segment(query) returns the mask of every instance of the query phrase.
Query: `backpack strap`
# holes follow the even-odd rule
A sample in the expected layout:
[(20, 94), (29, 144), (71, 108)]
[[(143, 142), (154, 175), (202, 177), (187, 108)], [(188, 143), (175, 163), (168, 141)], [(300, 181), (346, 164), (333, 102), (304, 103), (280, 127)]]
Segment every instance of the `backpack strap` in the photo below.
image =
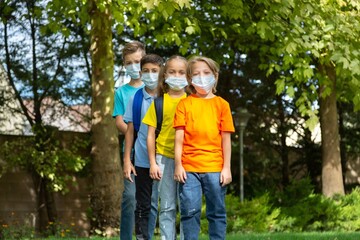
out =
[(160, 96), (160, 97), (154, 99), (154, 103), (156, 115), (157, 121), (157, 126), (155, 132), (155, 139), (157, 138), (161, 130), (163, 118), (163, 106), (164, 96)]
[(135, 94), (134, 97), (132, 109), (132, 113), (134, 129), (135, 130), (134, 135), (134, 139), (136, 139), (137, 133), (139, 131), (141, 120), (141, 110), (143, 98), (143, 89), (139, 89)]

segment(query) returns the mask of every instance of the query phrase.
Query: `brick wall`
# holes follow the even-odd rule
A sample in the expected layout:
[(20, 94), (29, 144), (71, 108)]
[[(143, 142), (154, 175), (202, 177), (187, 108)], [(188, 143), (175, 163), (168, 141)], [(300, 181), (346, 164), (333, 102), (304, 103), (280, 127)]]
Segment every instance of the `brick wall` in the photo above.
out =
[[(35, 227), (37, 218), (36, 203), (36, 197), (31, 175), (24, 170), (14, 169), (0, 177), (0, 225), (27, 227)], [(55, 203), (58, 213), (59, 223), (62, 228), (75, 232), (82, 236), (88, 236), (90, 227), (90, 222), (87, 213), (90, 207), (89, 192), (90, 194), (90, 183), (88, 178), (84, 177), (77, 177), (73, 176), (71, 185), (69, 183), (69, 192), (65, 194), (55, 193)], [(88, 134), (68, 132), (61, 132), (59, 138), (65, 146), (73, 140), (75, 136), (86, 139)], [(0, 146), (4, 141), (9, 140), (15, 141), (19, 138), (25, 136), (20, 136), (0, 135)], [(86, 151), (82, 154), (90, 154)]]

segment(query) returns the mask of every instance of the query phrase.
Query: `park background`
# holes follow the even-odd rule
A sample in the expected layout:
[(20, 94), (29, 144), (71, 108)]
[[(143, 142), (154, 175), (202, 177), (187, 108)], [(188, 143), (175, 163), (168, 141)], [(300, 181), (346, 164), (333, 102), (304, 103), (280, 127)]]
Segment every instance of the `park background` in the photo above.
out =
[[(39, 232), (51, 234), (67, 227), (79, 227), (87, 230), (81, 234), (113, 235), (117, 233), (122, 184), (122, 175), (119, 150), (119, 139), (112, 116), (115, 81), (123, 79), (121, 49), (124, 43), (134, 39), (145, 42), (148, 53), (156, 53), (166, 58), (174, 54), (180, 54), (186, 57), (199, 54), (213, 58), (221, 67), (217, 94), (228, 101), (232, 109), (237, 130), (232, 136), (232, 157), (233, 183), (229, 186), (228, 199), (236, 209), (229, 209), (229, 232), (254, 231), (359, 230), (357, 207), (358, 201), (360, 134), (359, 125), (360, 91), (359, 44), (360, 2), (349, 0), (317, 1), (313, 0), (197, 1), (178, 0), (160, 1), (104, 1), (100, 0), (66, 1), (53, 0), (41, 1), (15, 1), (7, 0), (0, 3), (1, 17), (0, 33), (1, 113), (1, 211), (2, 230), (12, 225), (33, 227)], [(244, 202), (239, 201), (240, 158), (244, 159)], [(247, 109), (251, 116), (245, 129), (240, 127), (238, 117), (242, 109)]]

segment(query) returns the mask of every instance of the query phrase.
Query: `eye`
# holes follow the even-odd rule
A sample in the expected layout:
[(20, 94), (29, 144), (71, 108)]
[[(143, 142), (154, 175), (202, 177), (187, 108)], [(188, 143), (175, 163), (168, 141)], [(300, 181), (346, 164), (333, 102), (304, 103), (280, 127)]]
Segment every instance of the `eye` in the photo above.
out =
[(142, 73), (149, 73), (151, 71), (148, 69), (144, 69), (143, 68)]

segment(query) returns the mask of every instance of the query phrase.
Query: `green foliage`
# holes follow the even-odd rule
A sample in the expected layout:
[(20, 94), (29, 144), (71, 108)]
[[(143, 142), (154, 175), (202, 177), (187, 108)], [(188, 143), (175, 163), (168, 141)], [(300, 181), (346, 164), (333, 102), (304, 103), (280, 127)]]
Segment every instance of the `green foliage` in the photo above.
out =
[(339, 208), (341, 208), (341, 211), (339, 211), (338, 222), (339, 225), (334, 227), (334, 229), (339, 228), (340, 230), (349, 231), (359, 231), (360, 229), (360, 217), (359, 219), (360, 213), (360, 188), (355, 188), (350, 194), (346, 195), (343, 197), (339, 197), (338, 202)]
[(88, 142), (77, 138), (67, 147), (63, 146), (53, 133), (48, 138), (42, 142), (36, 141), (35, 137), (24, 137), (15, 141), (7, 141), (0, 147), (0, 155), (3, 156), (2, 174), (10, 169), (19, 167), (29, 171), (34, 170), (42, 177), (50, 181), (52, 191), (66, 193), (68, 190), (67, 183), (71, 182), (73, 174), (81, 172), (89, 161), (89, 157), (84, 157), (80, 155), (79, 151), (86, 149), (89, 143)]
[(228, 232), (261, 232), (265, 231), (284, 232), (325, 231), (358, 231), (360, 226), (359, 213), (360, 215), (360, 189), (355, 189), (352, 193), (345, 196), (337, 196), (334, 198), (327, 198), (320, 194), (314, 194), (310, 180), (306, 178), (301, 180), (292, 182), (283, 192), (271, 195), (267, 193), (261, 196), (242, 203), (232, 196), (227, 196), (227, 200), (231, 205), (227, 204), (228, 218)]
[[(277, 92), (282, 92), (286, 90), (285, 86), (300, 86), (304, 83), (308, 83), (315, 79), (317, 80), (317, 86), (325, 87), (324, 97), (336, 89), (329, 84), (327, 77), (328, 69), (335, 68), (337, 79), (337, 91), (342, 93), (338, 95), (354, 103), (354, 108), (359, 110), (358, 99), (360, 77), (358, 65), (359, 59), (358, 42), (360, 18), (359, 19), (360, 4), (351, 2), (346, 8), (343, 1), (297, 1), (279, 0), (281, 1), (256, 1), (261, 11), (254, 12), (253, 23), (249, 32), (257, 34), (269, 47), (260, 52), (264, 64), (260, 65), (267, 69), (269, 75), (275, 72), (279, 72), (280, 78), (277, 82)], [(310, 89), (306, 89), (304, 98), (297, 104), (304, 109), (300, 113), (310, 116), (310, 120), (316, 116), (306, 109), (311, 110), (311, 96), (314, 92)], [(326, 66), (326, 71), (319, 66)], [(308, 122), (313, 125), (314, 119)]]
[(338, 221), (337, 217), (340, 210), (332, 199), (327, 198), (322, 195), (313, 193), (313, 187), (311, 184), (310, 179), (306, 178), (301, 180), (294, 182), (286, 188), (284, 192), (279, 195), (277, 200), (279, 205), (281, 208), (280, 220), (279, 224), (274, 227), (274, 230), (279, 231), (284, 231), (288, 230), (295, 231), (319, 231), (332, 229), (336, 225)]
[(240, 204), (239, 199), (233, 196), (227, 199), (228, 206), (230, 203), (233, 204), (237, 201), (240, 207), (238, 210), (234, 209), (228, 209), (228, 215), (231, 220), (228, 222), (232, 222), (234, 224), (228, 226), (228, 230), (231, 232), (264, 232), (269, 230), (270, 226), (274, 225), (278, 216), (280, 212), (279, 209), (272, 207), (270, 201), (269, 194), (265, 194), (257, 198), (255, 198), (250, 201), (246, 200)]
[(0, 221), (0, 239), (11, 239), (15, 240), (26, 239), (43, 239), (47, 236), (51, 236), (50, 238), (58, 239), (63, 238), (69, 239), (70, 238), (77, 238), (77, 231), (74, 223), (65, 224), (60, 222), (56, 223), (50, 222), (47, 224), (46, 229), (42, 234), (40, 238), (31, 223), (28, 221), (22, 222), (24, 219), (20, 220), (16, 218), (14, 212), (11, 217), (9, 222), (4, 222)]
[[(345, 196), (337, 196), (333, 198), (327, 198), (320, 194), (314, 194), (310, 179), (306, 178), (297, 181), (293, 181), (283, 192), (277, 193), (266, 193), (258, 197), (240, 203), (240, 197), (228, 194), (226, 197), (227, 221), (227, 233), (235, 234), (240, 233), (279, 232), (291, 232), (336, 231), (340, 232), (360, 230), (360, 222), (359, 218), (360, 212), (360, 189), (356, 188), (349, 194)], [(201, 234), (208, 234), (208, 223), (205, 214), (206, 208), (204, 200), (203, 202), (201, 224)]]
[(15, 212), (11, 212), (6, 218), (6, 221), (2, 219), (0, 219), (0, 239), (12, 239), (16, 240), (25, 239), (33, 239), (35, 236), (35, 230), (31, 225), (31, 218), (27, 215), (24, 219), (24, 216), (18, 216)]

